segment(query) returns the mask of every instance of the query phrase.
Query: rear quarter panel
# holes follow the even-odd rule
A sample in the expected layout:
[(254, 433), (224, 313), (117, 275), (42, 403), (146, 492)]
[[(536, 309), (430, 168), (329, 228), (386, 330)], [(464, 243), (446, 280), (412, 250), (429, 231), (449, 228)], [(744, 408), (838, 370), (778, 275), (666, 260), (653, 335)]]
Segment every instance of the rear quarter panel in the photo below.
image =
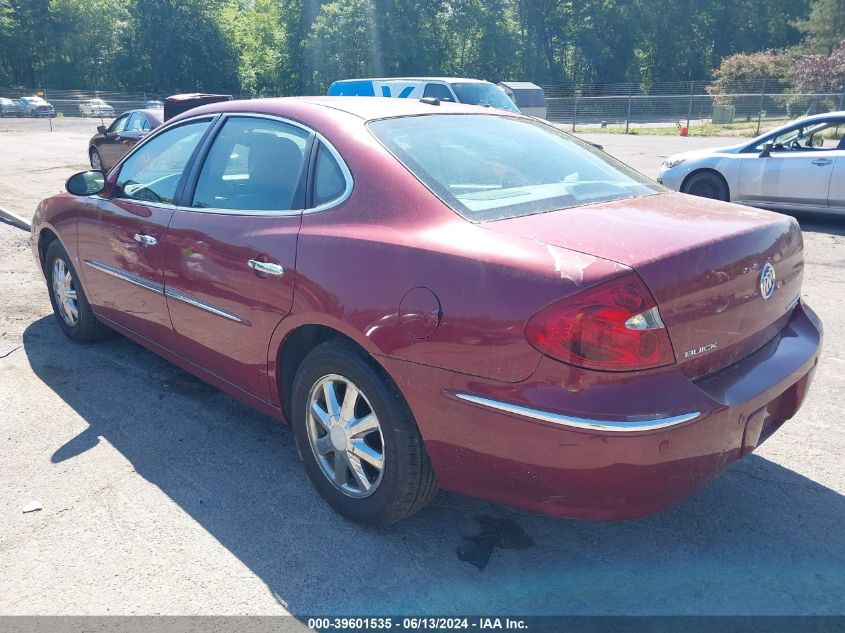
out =
[[(517, 237), (503, 235), (464, 220), (448, 208), (375, 141), (360, 121), (341, 130), (321, 129), (346, 160), (354, 179), (353, 194), (340, 206), (303, 217), (297, 256), (298, 283), (291, 317), (283, 323), (285, 333), (305, 323), (322, 323), (348, 334), (371, 353), (513, 383), (532, 375), (541, 356), (526, 340), (523, 327), (530, 316), (548, 304), (593, 283), (629, 270), (626, 266)], [(400, 320), (400, 304), (407, 292), (418, 287), (429, 288), (438, 298), (442, 317), (437, 331), (423, 339), (413, 337)]]

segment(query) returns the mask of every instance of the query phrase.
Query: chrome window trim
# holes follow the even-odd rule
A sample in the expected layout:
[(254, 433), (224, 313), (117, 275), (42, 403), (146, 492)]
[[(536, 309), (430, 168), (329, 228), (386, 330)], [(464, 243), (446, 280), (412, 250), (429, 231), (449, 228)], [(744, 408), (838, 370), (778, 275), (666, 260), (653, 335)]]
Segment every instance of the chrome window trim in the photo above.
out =
[[(345, 181), (345, 188), (343, 193), (337, 198), (321, 205), (305, 209), (277, 210), (238, 210), (207, 207), (191, 207), (177, 206), (176, 209), (180, 210), (207, 213), (244, 216), (287, 217), (319, 212), (330, 209), (343, 203), (351, 196), (354, 186), (354, 180), (348, 166), (334, 146), (319, 132), (297, 121), (280, 116), (262, 113), (240, 112), (220, 113), (224, 121), (230, 118), (256, 118), (272, 120), (293, 126), (315, 136), (318, 141), (328, 149), (340, 168)], [(309, 162), (307, 157), (303, 157), (307, 164)]]
[(576, 429), (615, 433), (620, 432), (638, 432), (668, 429), (701, 416), (700, 412), (694, 412), (668, 417), (658, 417), (646, 420), (632, 421), (620, 421), (589, 419), (563, 415), (460, 392), (456, 392), (454, 396), (465, 401), (502, 412)]
[[(354, 188), (354, 179), (345, 161), (337, 150), (322, 134), (302, 123), (282, 116), (253, 112), (218, 112), (201, 114), (179, 120), (176, 125), (180, 125), (208, 118), (212, 124), (217, 116), (226, 119), (235, 117), (262, 118), (289, 124), (314, 135), (329, 151), (340, 167), (346, 183), (346, 187), (342, 195), (331, 201), (318, 206), (305, 209), (279, 210), (240, 210), (213, 208), (188, 207), (179, 205), (149, 202), (131, 198), (110, 198), (109, 200), (125, 200), (132, 203), (158, 208), (204, 213), (253, 217), (289, 217), (315, 213), (327, 210), (340, 205), (350, 197)], [(116, 164), (108, 172), (121, 168), (127, 159), (152, 139), (174, 126), (164, 124), (137, 144)]]
[(97, 261), (91, 260), (84, 260), (86, 265), (94, 269), (122, 280), (159, 294), (164, 294), (164, 286), (140, 277), (130, 274)]
[(252, 324), (237, 315), (202, 301), (188, 294), (168, 288), (164, 288), (164, 293), (167, 298), (170, 298), (200, 309), (234, 322), (249, 326)]

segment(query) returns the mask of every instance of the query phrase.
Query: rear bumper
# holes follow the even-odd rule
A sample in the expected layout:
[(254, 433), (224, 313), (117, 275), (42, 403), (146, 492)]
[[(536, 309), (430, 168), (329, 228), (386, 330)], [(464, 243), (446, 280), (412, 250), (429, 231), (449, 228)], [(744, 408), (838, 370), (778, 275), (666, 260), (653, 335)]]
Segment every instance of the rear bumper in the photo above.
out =
[(822, 326), (810, 309), (799, 304), (781, 333), (756, 353), (715, 374), (692, 382), (675, 369), (614, 375), (583, 371), (544, 358), (534, 375), (523, 383), (505, 384), (387, 359), (383, 361), (404, 393), (416, 417), (441, 488), (549, 515), (589, 519), (625, 519), (657, 512), (689, 496), (731, 464), (747, 454), (796, 413), (807, 393), (821, 349)]

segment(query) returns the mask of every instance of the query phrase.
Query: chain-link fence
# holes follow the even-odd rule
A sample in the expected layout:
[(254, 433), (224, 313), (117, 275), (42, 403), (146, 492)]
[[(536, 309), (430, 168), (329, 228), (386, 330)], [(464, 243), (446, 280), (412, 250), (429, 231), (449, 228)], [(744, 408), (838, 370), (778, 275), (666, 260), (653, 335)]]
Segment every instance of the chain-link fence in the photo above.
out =
[[(542, 85), (547, 98), (547, 119), (553, 122), (577, 126), (623, 126), (626, 133), (631, 126), (650, 125), (677, 125), (685, 127), (707, 124), (743, 127), (750, 133), (756, 132), (764, 122), (791, 119), (811, 113), (845, 109), (845, 87), (835, 92), (809, 93), (797, 91), (790, 81), (769, 79), (765, 80), (722, 84), (716, 90), (712, 81), (697, 81), (658, 83), (645, 87), (637, 83)], [(91, 110), (80, 106), (89, 99), (102, 99), (113, 108), (115, 117), (130, 109), (145, 108), (150, 101), (163, 99), (165, 95), (142, 92), (91, 91), (49, 89), (0, 88), (0, 97), (16, 100), (21, 97), (39, 95), (54, 106), (55, 116), (70, 117), (90, 116)]]
[(548, 107), (547, 117), (550, 121), (578, 126), (595, 125), (621, 125), (628, 129), (631, 125), (666, 124), (679, 124), (683, 127), (705, 122), (720, 125), (748, 123), (751, 129), (766, 121), (792, 119), (803, 115), (834, 110), (845, 110), (845, 87), (836, 92), (810, 93), (797, 91), (790, 81), (770, 79), (756, 81), (727, 83), (716, 86), (710, 81), (692, 81), (653, 84), (647, 87), (636, 84), (578, 84), (542, 86), (547, 97)]
[(39, 96), (52, 105), (56, 116), (69, 117), (91, 116), (92, 112), (98, 117), (103, 108), (92, 108), (81, 107), (87, 101), (94, 99), (100, 99), (113, 109), (115, 117), (129, 110), (145, 108), (150, 101), (158, 101), (163, 100), (164, 96), (152, 93), (138, 92), (64, 90), (41, 88), (37, 89), (17, 88), (0, 88), (0, 98), (6, 98), (15, 101), (22, 97)]

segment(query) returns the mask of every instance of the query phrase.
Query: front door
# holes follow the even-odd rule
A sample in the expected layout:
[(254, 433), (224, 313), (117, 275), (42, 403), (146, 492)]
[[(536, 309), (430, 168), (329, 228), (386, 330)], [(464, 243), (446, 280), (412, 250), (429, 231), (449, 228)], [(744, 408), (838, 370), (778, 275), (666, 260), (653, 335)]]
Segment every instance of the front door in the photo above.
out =
[(310, 153), (313, 134), (295, 125), (274, 119), (232, 114), (223, 120), (202, 163), (197, 165), (180, 207), (174, 212), (165, 241), (165, 292), (174, 331), (174, 348), (177, 353), (227, 381), (266, 401), (272, 401), (267, 359), (269, 341), (275, 328), (291, 309), (295, 282), (296, 247), (305, 193), (306, 158)]
[(743, 201), (763, 203), (768, 202), (776, 204), (801, 204), (817, 206), (827, 206), (828, 189), (831, 179), (835, 157), (829, 156), (830, 152), (823, 150), (787, 150), (773, 151), (770, 156), (762, 158), (756, 155), (742, 158), (740, 168), (740, 194)]
[(169, 344), (172, 330), (164, 296), (163, 247), (166, 231), (174, 212), (173, 201), (185, 167), (210, 123), (210, 119), (181, 125), (163, 132), (127, 159), (102, 195), (88, 198), (81, 207), (78, 225), (78, 256), (90, 301), (98, 314), (147, 338), (163, 344)]
[(843, 149), (837, 151), (836, 160), (829, 190), (828, 202), (831, 210), (845, 213), (845, 136), (841, 142)]
[[(837, 156), (838, 130), (845, 122), (839, 115), (828, 118), (801, 121), (762, 140), (754, 149), (740, 160), (740, 196), (743, 201), (754, 203), (771, 203), (777, 205), (807, 205), (826, 208)], [(759, 155), (766, 146), (772, 146), (769, 155)]]

